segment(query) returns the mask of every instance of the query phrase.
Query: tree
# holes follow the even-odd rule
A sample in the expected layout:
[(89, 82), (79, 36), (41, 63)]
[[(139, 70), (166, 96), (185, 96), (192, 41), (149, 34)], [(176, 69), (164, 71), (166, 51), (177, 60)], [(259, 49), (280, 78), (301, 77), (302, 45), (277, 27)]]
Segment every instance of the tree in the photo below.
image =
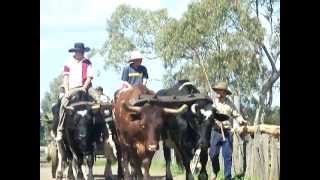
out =
[(43, 111), (43, 118), (45, 115), (51, 119), (52, 119), (52, 115), (51, 110), (52, 104), (57, 102), (58, 101), (59, 93), (59, 88), (62, 84), (63, 79), (63, 75), (61, 74), (54, 78), (50, 84), (50, 87), (49, 92), (45, 92), (45, 94), (41, 102), (41, 108)]
[(121, 72), (121, 65), (125, 64), (129, 56), (128, 52), (138, 48), (144, 54), (146, 59), (155, 59), (154, 52), (154, 40), (160, 29), (166, 22), (168, 18), (167, 10), (163, 9), (162, 10), (154, 11), (145, 10), (138, 8), (133, 8), (127, 5), (120, 5), (115, 11), (112, 15), (110, 19), (107, 20), (107, 28), (108, 36), (106, 41), (104, 45), (100, 50), (101, 55), (105, 57), (105, 68), (110, 67), (114, 68), (117, 72)]
[[(210, 93), (210, 85), (222, 80), (228, 82), (235, 96), (239, 96), (242, 107), (245, 102), (254, 100), (255, 104), (250, 108), (255, 110), (255, 123), (259, 123), (264, 118), (265, 110), (271, 106), (275, 84), (280, 76), (280, 69), (275, 68), (280, 59), (279, 39), (280, 35), (280, 17), (275, 21), (274, 15), (275, 9), (273, 5), (274, 1), (256, 1), (246, 0), (240, 1), (216, 0), (193, 1), (180, 19), (168, 17), (166, 10), (150, 11), (123, 5), (118, 7), (109, 20), (107, 26), (108, 38), (100, 53), (106, 56), (105, 62), (107, 66), (111, 65), (118, 71), (127, 58), (127, 52), (138, 47), (147, 55), (149, 59), (158, 58), (163, 61), (167, 72), (163, 79), (166, 87), (170, 86), (176, 79), (190, 79), (204, 92)], [(271, 29), (264, 26), (259, 15), (262, 12), (268, 12), (264, 16), (272, 24)], [(259, 94), (258, 98), (254, 98), (253, 94)], [(253, 9), (256, 2), (260, 5)]]

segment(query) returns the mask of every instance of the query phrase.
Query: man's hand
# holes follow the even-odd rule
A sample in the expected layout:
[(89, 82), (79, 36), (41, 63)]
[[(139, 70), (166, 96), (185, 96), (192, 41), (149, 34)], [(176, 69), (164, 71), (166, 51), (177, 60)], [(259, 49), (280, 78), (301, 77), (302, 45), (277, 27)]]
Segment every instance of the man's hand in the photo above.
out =
[(247, 125), (248, 123), (246, 120), (242, 119), (240, 121), (239, 119), (239, 124), (242, 125)]
[(223, 128), (223, 123), (220, 121), (216, 120), (215, 122), (218, 126), (219, 128)]
[(64, 97), (68, 99), (70, 96), (70, 92), (68, 91), (66, 91), (64, 95)]
[(87, 88), (83, 87), (81, 87), (80, 90), (86, 93), (87, 92)]

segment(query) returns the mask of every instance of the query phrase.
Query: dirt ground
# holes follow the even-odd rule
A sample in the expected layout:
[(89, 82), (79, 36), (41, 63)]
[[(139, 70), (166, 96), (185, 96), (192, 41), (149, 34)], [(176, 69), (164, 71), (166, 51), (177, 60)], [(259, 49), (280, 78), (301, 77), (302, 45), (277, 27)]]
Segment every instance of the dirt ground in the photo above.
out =
[[(47, 163), (41, 163), (40, 166), (40, 180), (54, 180), (51, 175), (51, 165)], [(94, 166), (93, 170), (94, 174), (95, 180), (104, 180), (103, 171), (104, 173), (104, 166)], [(153, 180), (162, 180), (166, 178), (164, 176), (165, 174), (164, 170), (157, 170), (151, 169), (150, 172), (151, 175)], [(174, 177), (175, 180), (181, 180), (185, 179), (184, 175), (182, 175)], [(112, 170), (113, 174), (116, 174), (117, 170), (117, 168), (116, 166), (112, 166)]]

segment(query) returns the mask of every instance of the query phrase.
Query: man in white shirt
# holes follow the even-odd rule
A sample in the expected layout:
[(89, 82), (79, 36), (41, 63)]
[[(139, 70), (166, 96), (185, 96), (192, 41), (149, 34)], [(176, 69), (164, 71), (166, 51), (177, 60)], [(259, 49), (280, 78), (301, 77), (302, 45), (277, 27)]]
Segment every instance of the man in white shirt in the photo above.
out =
[(84, 53), (90, 51), (91, 48), (85, 47), (83, 43), (75, 43), (73, 48), (68, 50), (70, 52), (74, 52), (73, 58), (66, 61), (64, 65), (63, 75), (63, 82), (65, 90), (65, 96), (62, 98), (61, 103), (59, 115), (59, 122), (57, 130), (57, 135), (56, 140), (59, 141), (62, 139), (62, 135), (63, 127), (65, 116), (65, 111), (64, 106), (68, 105), (70, 97), (74, 94), (79, 91), (83, 91), (87, 93), (94, 99), (97, 99), (97, 95), (96, 91), (92, 87), (92, 80), (94, 76), (92, 65), (89, 59), (84, 57)]
[[(209, 156), (211, 157), (212, 167), (214, 174), (212, 180), (215, 180), (220, 168), (219, 162), (219, 158), (220, 148), (222, 148), (222, 153), (224, 160), (224, 175), (226, 180), (231, 180), (232, 153), (232, 135), (230, 131), (231, 127), (230, 119), (221, 123), (217, 122), (217, 123), (214, 127), (211, 135)], [(243, 118), (229, 98), (225, 97), (232, 94), (228, 87), (227, 83), (223, 82), (219, 82), (217, 85), (213, 86), (213, 90), (217, 93), (217, 96), (213, 99), (215, 106), (219, 113), (225, 114), (237, 120), (240, 125), (248, 123)], [(225, 140), (223, 140), (222, 134), (224, 132)], [(224, 129), (222, 133), (221, 131), (220, 125)]]

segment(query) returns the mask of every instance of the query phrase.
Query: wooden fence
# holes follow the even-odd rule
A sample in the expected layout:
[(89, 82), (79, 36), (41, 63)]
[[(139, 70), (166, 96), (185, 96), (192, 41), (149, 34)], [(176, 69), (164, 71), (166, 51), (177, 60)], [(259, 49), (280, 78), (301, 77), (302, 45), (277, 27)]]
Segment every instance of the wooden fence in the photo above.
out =
[[(242, 176), (250, 178), (250, 180), (280, 180), (280, 126), (264, 125), (260, 125), (258, 126), (252, 126), (245, 129), (241, 128), (235, 129), (233, 131), (233, 157), (232, 172), (233, 176)], [(221, 172), (223, 172), (223, 164), (222, 153), (220, 153), (220, 158), (219, 156)]]

